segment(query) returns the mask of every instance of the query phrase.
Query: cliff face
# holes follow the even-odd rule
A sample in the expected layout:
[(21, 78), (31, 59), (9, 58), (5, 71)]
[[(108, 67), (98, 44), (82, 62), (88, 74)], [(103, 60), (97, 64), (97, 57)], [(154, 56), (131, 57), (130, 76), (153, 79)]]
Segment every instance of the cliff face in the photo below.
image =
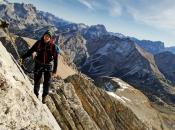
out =
[(28, 29), (28, 31), (31, 31), (33, 29), (39, 28), (37, 27), (40, 26), (59, 26), (57, 25), (62, 26), (67, 24), (71, 22), (66, 21), (48, 13), (42, 12), (43, 11), (38, 11), (35, 6), (31, 4), (27, 4), (23, 3), (22, 4), (18, 3), (11, 3), (5, 2), (0, 1), (0, 10), (1, 18), (10, 22), (11, 22), (11, 28), (16, 29)]
[(99, 127), (101, 129), (126, 129), (140, 129), (138, 128), (146, 129), (147, 127), (138, 119), (134, 113), (119, 101), (115, 98), (104, 91), (100, 89), (98, 89), (95, 85), (91, 83), (87, 80), (83, 79), (81, 76), (75, 75), (75, 76), (66, 78), (68, 79), (65, 80), (72, 83), (76, 91), (76, 93), (80, 99), (82, 103), (84, 108), (91, 117), (96, 123)]
[(155, 64), (153, 56), (139, 48), (134, 42), (129, 39), (121, 39), (115, 36), (106, 35), (104, 36), (99, 38), (95, 40), (89, 40), (86, 45), (89, 56), (86, 60), (84, 64), (82, 66), (81, 71), (86, 74), (95, 79), (101, 76), (111, 76), (120, 77), (120, 78), (134, 82), (142, 83), (147, 84), (153, 84), (155, 83), (157, 78), (160, 79), (164, 79), (164, 77), (157, 68)]
[[(155, 54), (162, 52), (165, 52), (163, 51), (168, 50), (168, 47), (167, 50), (164, 46), (164, 43), (160, 41), (156, 41), (144, 40), (140, 40), (134, 37), (132, 37), (126, 36), (120, 33), (113, 33), (111, 32), (108, 34), (113, 35), (119, 37), (122, 39), (124, 38), (128, 38), (133, 41), (141, 48), (145, 51), (149, 53), (154, 55)], [(171, 48), (170, 49), (171, 51)]]
[(66, 35), (65, 37), (63, 36), (59, 36), (59, 40), (62, 41), (63, 41), (64, 37), (66, 40), (64, 42), (60, 42), (59, 46), (60, 45), (61, 46), (65, 53), (70, 59), (72, 61), (76, 64), (77, 67), (81, 67), (82, 63), (82, 61), (84, 61), (88, 55), (87, 52), (86, 45), (86, 41), (83, 37), (81, 33), (82, 32), (79, 32), (74, 34), (70, 37), (66, 38)]
[(56, 89), (55, 93), (50, 94), (51, 100), (49, 97), (47, 104), (54, 116), (56, 116), (56, 119), (61, 127), (65, 130), (73, 129), (92, 130), (92, 129), (103, 130), (109, 129), (110, 130), (120, 129), (125, 130), (133, 130), (141, 128), (143, 130), (147, 128), (144, 123), (142, 123), (134, 113), (124, 105), (116, 99), (108, 94), (104, 91), (98, 88), (93, 84), (79, 75), (69, 76), (65, 81), (67, 83), (62, 82), (60, 87), (58, 83), (54, 84)]
[(47, 99), (46, 105), (41, 104), (41, 101), (37, 99), (33, 93), (33, 87), (28, 78), (17, 64), (2, 45), (0, 43), (0, 67), (1, 65), (0, 74), (0, 98), (1, 96), (0, 106), (1, 110), (0, 115), (0, 129), (6, 130), (33, 129), (56, 130), (62, 129), (65, 130), (90, 130), (94, 129), (99, 130), (107, 130), (105, 129), (114, 130), (118, 129), (125, 130), (134, 130), (138, 129), (145, 130), (157, 130), (173, 128), (175, 120), (175, 118), (172, 111), (171, 117), (167, 118), (167, 113), (162, 114), (151, 107), (149, 100), (140, 92), (121, 80), (116, 78), (103, 78), (94, 82), (96, 86), (85, 76), (81, 74), (78, 74), (68, 77), (64, 80), (54, 78), (52, 88)]
[(101, 24), (90, 26), (90, 27), (84, 24), (81, 23), (77, 24), (74, 23), (66, 25), (58, 28), (61, 30), (68, 30), (69, 32), (74, 31), (81, 31), (83, 36), (86, 40), (92, 39), (96, 39), (101, 36), (105, 35), (109, 34), (108, 33), (104, 25), (99, 25)]
[[(163, 114), (155, 110), (151, 105), (147, 97), (139, 91), (128, 84), (117, 78), (105, 77), (100, 78), (94, 82), (96, 86), (84, 76), (76, 74), (77, 75), (70, 76), (64, 80), (55, 80), (53, 84), (54, 88), (54, 92), (49, 95), (47, 102), (47, 104), (52, 113), (55, 117), (62, 129), (67, 130), (73, 129), (84, 130), (90, 130), (94, 129), (98, 130), (114, 130), (118, 129), (125, 130), (147, 129), (152, 130), (156, 130), (167, 129), (172, 128), (175, 120), (174, 115), (169, 119), (165, 117), (169, 114), (165, 113)], [(167, 121), (169, 125), (166, 124)]]
[(0, 128), (1, 130), (5, 130), (34, 129), (50, 129), (59, 130), (60, 128), (56, 122), (55, 122), (54, 118), (46, 106), (45, 108), (42, 103), (38, 101), (36, 97), (33, 93), (33, 87), (30, 82), (28, 78), (23, 72), (12, 57), (6, 50), (0, 41), (0, 68), (1, 66), (0, 73), (0, 96), (1, 100), (0, 101)]
[(89, 40), (86, 44), (87, 49), (89, 56), (84, 63), (81, 68), (81, 72), (86, 74), (91, 77), (91, 78), (96, 79), (101, 76), (107, 76), (116, 77), (120, 78), (130, 84), (134, 87), (140, 90), (146, 95), (147, 95), (150, 100), (156, 102), (154, 96), (157, 96), (157, 99), (160, 98), (165, 102), (171, 105), (175, 105), (174, 95), (173, 95), (175, 91), (174, 87), (168, 82), (164, 76), (159, 70), (155, 63), (153, 55), (143, 50), (134, 42), (127, 38), (122, 39), (116, 36), (105, 35), (105, 36), (99, 38), (95, 40)]
[[(33, 93), (33, 87), (29, 81), (30, 80), (33, 84), (33, 80), (28, 78), (17, 64), (15, 60), (19, 58), (11, 45), (9, 38), (4, 32), (0, 32), (0, 38), (5, 48), (0, 43), (0, 99), (0, 129), (5, 130), (33, 129), (56, 130), (62, 129), (65, 130), (109, 130), (164, 130), (175, 129), (175, 108), (173, 106), (175, 101), (173, 87), (167, 85), (167, 81), (155, 64), (153, 56), (139, 48), (134, 42), (127, 38), (122, 39), (113, 36), (107, 35), (106, 28), (102, 25), (97, 25), (89, 27), (83, 24), (71, 24), (59, 31), (56, 26), (68, 24), (68, 23), (58, 19), (52, 15), (47, 13), (37, 11), (33, 5), (29, 4), (4, 4), (0, 2), (1, 9), (0, 13), (4, 19), (13, 23), (10, 31), (23, 36), (27, 36), (34, 39), (39, 39), (49, 26), (57, 43), (62, 47), (63, 51), (62, 55), (59, 55), (59, 61), (57, 73), (58, 77), (53, 79), (52, 89), (47, 97), (47, 101), (46, 105), (41, 104), (40, 98), (37, 100)], [(13, 36), (12, 37), (17, 47), (19, 54), (23, 54), (34, 44), (35, 40), (24, 37)], [(85, 64), (81, 67), (85, 73), (95, 78), (99, 78), (93, 82), (83, 74), (77, 72), (76, 68), (72, 61), (80, 65)], [(26, 69), (33, 69), (34, 64), (31, 57), (25, 60)], [(147, 95), (154, 103), (149, 101), (147, 97), (138, 90), (132, 87), (131, 83)], [(130, 85), (118, 78), (111, 77), (107, 76), (117, 76), (130, 83)], [(5, 47), (13, 55), (12, 57), (7, 53)], [(156, 48), (163, 45), (161, 42)], [(148, 50), (153, 48), (148, 46)], [(157, 51), (161, 51), (161, 47)], [(107, 75), (106, 77), (99, 76)]]

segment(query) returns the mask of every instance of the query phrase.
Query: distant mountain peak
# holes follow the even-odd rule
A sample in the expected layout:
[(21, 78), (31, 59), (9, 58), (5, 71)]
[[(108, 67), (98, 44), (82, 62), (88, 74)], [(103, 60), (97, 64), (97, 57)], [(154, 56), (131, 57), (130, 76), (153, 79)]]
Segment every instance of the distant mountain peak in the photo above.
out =
[(3, 0), (3, 2), (10, 3), (8, 0)]

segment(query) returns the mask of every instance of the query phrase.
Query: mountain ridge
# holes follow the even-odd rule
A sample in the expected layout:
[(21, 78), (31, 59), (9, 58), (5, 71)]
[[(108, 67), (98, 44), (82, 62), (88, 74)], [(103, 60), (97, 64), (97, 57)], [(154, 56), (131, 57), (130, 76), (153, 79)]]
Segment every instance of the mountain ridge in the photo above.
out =
[[(155, 64), (153, 55), (144, 51), (133, 41), (128, 38), (122, 39), (116, 36), (106, 35), (102, 35), (105, 31), (105, 27), (100, 25), (101, 26), (94, 26), (90, 32), (96, 31), (95, 35), (90, 35), (90, 39), (85, 39), (82, 34), (83, 33), (68, 29), (59, 30), (56, 26), (49, 26), (53, 31), (53, 35), (56, 44), (59, 44), (62, 50), (62, 55), (59, 55), (59, 71), (53, 81), (49, 96), (47, 98), (46, 104), (57, 122), (62, 129), (85, 129), (83, 130), (100, 129), (104, 130), (107, 129), (120, 129), (125, 130), (134, 129), (148, 129), (153, 130), (174, 129), (175, 124), (174, 105), (173, 91), (169, 93), (171, 86), (165, 86), (169, 83), (158, 69), (156, 64)], [(8, 92), (7, 90), (13, 91), (13, 87), (6, 86), (4, 81), (14, 81), (17, 85), (15, 88), (19, 87), (22, 92), (15, 92), (15, 94), (7, 93), (11, 95), (1, 99), (2, 104), (0, 106), (7, 110), (2, 112), (6, 120), (11, 113), (15, 113), (16, 113), (16, 109), (10, 107), (3, 104), (3, 101), (11, 101), (10, 97), (14, 99), (13, 105), (17, 103), (18, 99), (23, 101), (23, 94), (28, 93), (25, 87), (21, 86), (20, 81), (21, 72), (25, 78), (25, 75), (22, 70), (18, 73), (19, 77), (15, 77), (13, 71), (17, 71), (20, 67), (18, 68), (13, 64), (4, 65), (4, 61), (10, 63), (12, 59), (6, 58), (10, 61), (6, 61), (5, 55), (9, 55), (2, 46), (0, 55), (1, 56), (1, 67), (5, 67), (1, 71), (1, 76), (0, 96)], [(24, 53), (35, 42), (36, 38), (39, 38), (48, 27), (47, 25), (41, 26), (38, 25), (36, 32), (29, 32), (25, 35), (35, 34), (34, 39), (30, 39), (12, 34), (12, 38), (14, 39), (20, 53)], [(95, 74), (108, 74), (108, 76), (116, 76), (114, 77), (101, 77), (97, 76), (99, 79), (92, 81), (93, 80), (80, 72), (76, 71), (76, 67), (72, 61), (75, 61), (83, 65), (90, 63), (91, 67), (89, 70), (93, 70)], [(2, 33), (1, 40), (3, 44), (16, 59), (14, 50), (6, 34)], [(4, 129), (8, 125), (12, 130), (16, 127), (21, 128), (21, 126), (16, 123), (10, 125), (6, 121), (3, 125)], [(31, 104), (35, 104), (35, 100), (38, 104), (41, 99), (31, 96)], [(46, 127), (52, 129), (50, 123), (45, 126), (41, 125), (37, 127)], [(26, 63), (26, 66), (33, 62), (30, 57)], [(31, 91), (33, 86), (31, 84), (27, 87)], [(5, 80), (3, 76), (7, 77), (11, 75), (10, 79)], [(25, 101), (24, 108), (27, 105), (28, 97)], [(22, 112), (18, 114), (20, 120), (22, 117)], [(30, 75), (30, 80), (33, 84), (32, 75)], [(39, 113), (36, 113), (38, 117), (43, 116)], [(28, 122), (32, 121), (33, 115), (28, 116), (32, 118)], [(27, 33), (24, 29), (22, 33)], [(72, 69), (75, 73), (70, 73)], [(106, 61), (110, 61), (105, 64), (103, 63)], [(124, 78), (119, 80), (120, 76)], [(45, 122), (42, 119), (41, 124)], [(18, 117), (15, 114), (13, 117)], [(159, 79), (161, 82), (157, 82)], [(19, 122), (15, 120), (13, 122)], [(37, 124), (34, 121), (33, 124)], [(126, 81), (131, 81), (127, 83)], [(26, 123), (25, 126), (27, 128)]]
[[(0, 62), (3, 68), (7, 68), (5, 72), (2, 68), (0, 72), (1, 73), (0, 80), (1, 78), (0, 96), (3, 96), (3, 92), (7, 95), (4, 99), (0, 101), (1, 105), (6, 111), (0, 112), (5, 116), (3, 116), (6, 120), (8, 117), (8, 123), (5, 119), (2, 126), (0, 124), (0, 128), (5, 129), (19, 129), (24, 128), (29, 129), (42, 128), (55, 130), (64, 129), (82, 129), (86, 130), (95, 129), (103, 130), (108, 129), (119, 129), (119, 128), (123, 130), (130, 129), (134, 130), (140, 128), (145, 129), (152, 129), (171, 128), (171, 126), (164, 123), (168, 121), (171, 125), (173, 120), (171, 121), (167, 119), (161, 121), (157, 116), (157, 111), (150, 106), (147, 98), (137, 90), (125, 83), (128, 88), (121, 90), (124, 86), (124, 82), (118, 79), (115, 79), (116, 84), (119, 84), (120, 88), (116, 90), (119, 92), (122, 91), (127, 93), (128, 89), (132, 93), (140, 93), (136, 96), (140, 95), (140, 99), (143, 98), (144, 103), (142, 101), (138, 104), (136, 100), (137, 107), (143, 107), (143, 105), (139, 105), (141, 103), (145, 104), (148, 107), (144, 108), (145, 113), (147, 110), (153, 114), (150, 115), (152, 120), (151, 122), (147, 122), (147, 118), (144, 119), (143, 116), (139, 117), (139, 113), (133, 109), (135, 108), (130, 109), (121, 99), (129, 103), (129, 97), (125, 98), (123, 94), (119, 95), (114, 94), (106, 92), (98, 88), (85, 77), (77, 74), (67, 77), (64, 81), (60, 79), (59, 80), (55, 79), (53, 85), (55, 92), (49, 94), (46, 103), (51, 112), (55, 118), (58, 124), (51, 124), (46, 123), (45, 119), (51, 121), (51, 118), (45, 117), (41, 115), (46, 113), (43, 111), (37, 112), (35, 109), (35, 114), (28, 110), (32, 108), (41, 110), (43, 107), (36, 97), (32, 91), (32, 86), (29, 81), (22, 81), (28, 79), (21, 69), (21, 71), (18, 70), (21, 68), (16, 66), (15, 59), (13, 62), (9, 54), (0, 43), (1, 48), (0, 51), (0, 56), (2, 57)], [(27, 104), (30, 104), (30, 107), (24, 111), (30, 117), (26, 123), (22, 119), (23, 115), (22, 110), (23, 107), (25, 108)], [(14, 104), (13, 107), (4, 105), (2, 101), (12, 101), (7, 105)], [(7, 81), (7, 84), (16, 85), (15, 87), (11, 87), (5, 86)], [(13, 119), (14, 124), (10, 124), (9, 120)], [(35, 115), (38, 117), (42, 116), (42, 120), (39, 118), (35, 118)], [(12, 117), (11, 118), (10, 113), (14, 113)], [(122, 99), (114, 98), (119, 96)], [(19, 120), (23, 124), (19, 125)], [(116, 89), (116, 87), (113, 83), (114, 81), (110, 83), (112, 83)], [(14, 93), (8, 96), (12, 91)], [(31, 121), (30, 125), (26, 124)], [(20, 105), (20, 109), (16, 106)], [(133, 107), (136, 105), (130, 104)], [(27, 96), (29, 92), (30, 97)], [(16, 115), (15, 113), (21, 111)], [(19, 104), (23, 102), (23, 105)], [(19, 92), (17, 90), (20, 88)], [(5, 75), (5, 79), (3, 78)], [(56, 121), (52, 121), (52, 123)], [(156, 118), (157, 120), (153, 119)], [(38, 126), (37, 121), (39, 124)]]

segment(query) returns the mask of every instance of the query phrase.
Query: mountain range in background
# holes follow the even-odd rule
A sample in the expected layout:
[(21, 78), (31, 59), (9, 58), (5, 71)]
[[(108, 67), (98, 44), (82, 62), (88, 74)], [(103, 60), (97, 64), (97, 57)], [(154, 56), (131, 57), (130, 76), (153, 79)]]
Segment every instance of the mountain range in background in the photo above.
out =
[(163, 42), (159, 41), (142, 40), (137, 39), (137, 38), (126, 36), (120, 33), (117, 33), (109, 32), (110, 35), (112, 35), (122, 38), (128, 38), (132, 40), (138, 44), (142, 49), (154, 55), (155, 54), (166, 51), (169, 51), (173, 53), (174, 55), (175, 53), (175, 48), (174, 46), (170, 47), (165, 47)]
[(117, 36), (121, 38), (129, 38), (134, 41), (144, 50), (152, 54), (156, 54), (165, 51), (169, 51), (175, 54), (175, 48), (174, 46), (170, 47), (164, 47), (164, 43), (160, 41), (155, 41), (155, 42), (148, 40), (140, 40), (136, 38), (125, 36), (124, 35), (119, 33), (107, 32), (107, 31), (104, 25), (94, 25), (90, 26), (90, 27), (82, 23), (75, 23), (67, 21), (57, 17), (50, 13), (42, 11), (38, 11), (34, 5), (30, 4), (25, 4), (23, 3), (21, 7), (19, 3), (10, 3), (6, 1), (5, 2), (1, 2), (1, 10), (0, 15), (1, 13), (1, 18), (8, 21), (14, 24), (11, 24), (12, 33), (13, 32), (15, 32), (15, 34), (22, 35), (22, 34), (32, 38), (37, 39), (38, 37), (33, 36), (29, 36), (33, 34), (38, 33), (42, 35), (43, 31), (39, 29), (51, 28), (56, 34), (58, 34), (60, 30), (65, 31), (81, 31), (85, 39), (89, 39), (96, 38), (100, 37), (100, 36), (108, 34)]
[[(63, 53), (59, 57), (58, 74), (61, 78), (66, 79), (65, 82), (71, 82), (74, 87), (81, 86), (79, 82), (83, 82), (84, 86), (84, 90), (87, 86), (87, 91), (91, 92), (94, 87), (91, 83), (88, 87), (87, 83), (92, 81), (95, 85), (101, 89), (111, 92), (121, 91), (117, 89), (123, 87), (121, 82), (127, 82), (147, 96), (156, 110), (161, 111), (165, 110), (169, 112), (175, 112), (174, 108), (175, 106), (175, 68), (173, 67), (175, 62), (175, 54), (173, 54), (173, 47), (166, 48), (162, 42), (158, 41), (155, 42), (147, 40), (139, 40), (136, 38), (124, 36), (124, 34), (108, 32), (107, 31), (104, 25), (96, 25), (88, 26), (82, 23), (73, 23), (54, 16), (48, 12), (38, 11), (34, 5), (22, 3), (23, 4), (15, 3), (11, 3), (4, 1), (0, 3), (0, 12), (1, 18), (10, 22), (10, 26), (9, 30), (13, 33), (12, 37), (19, 51), (20, 55), (24, 54), (33, 44), (35, 41), (40, 39), (47, 28), (52, 30), (55, 43), (59, 45)], [(18, 57), (15, 51), (11, 45), (10, 40), (2, 30), (0, 40), (6, 48), (14, 57), (16, 60)], [(86, 103), (86, 98), (82, 97), (82, 93), (87, 94), (86, 91), (79, 92), (77, 87), (76, 92), (88, 114), (89, 114), (101, 128), (100, 123), (91, 112), (95, 112), (93, 106), (90, 112)], [(95, 100), (97, 103), (101, 102), (105, 108), (98, 106), (102, 112), (105, 109), (108, 113), (104, 115), (106, 119), (110, 117), (111, 121), (108, 120), (108, 126), (110, 123), (112, 128), (118, 128), (113, 120), (115, 119), (108, 110), (105, 105), (107, 103), (100, 99), (100, 101)], [(34, 65), (32, 57), (29, 57), (24, 63), (28, 69), (33, 70)], [(82, 73), (88, 75), (83, 78), (78, 76), (67, 77), (72, 74), (77, 74)], [(175, 125), (170, 121), (164, 120), (169, 125), (162, 124), (169, 128), (173, 128)], [(99, 90), (94, 92), (96, 96), (100, 93), (104, 95), (104, 93)], [(55, 95), (51, 95), (54, 103)], [(131, 110), (136, 112), (135, 109), (130, 106)], [(117, 117), (117, 120), (121, 123), (121, 119)], [(116, 94), (121, 96), (120, 92), (116, 92)], [(89, 99), (89, 101), (96, 99), (95, 95), (93, 99)], [(120, 84), (116, 78), (120, 78)], [(160, 129), (159, 124), (155, 128)], [(141, 123), (136, 119), (135, 122)], [(171, 52), (167, 52), (167, 50), (171, 50)], [(112, 98), (110, 102), (114, 102)], [(95, 124), (93, 128), (97, 128)], [(137, 127), (133, 126), (133, 130)], [(122, 127), (120, 128), (126, 129), (126, 127)], [(134, 90), (131, 87), (130, 90)], [(133, 98), (131, 96), (127, 98)], [(144, 125), (142, 127), (146, 129)], [(86, 77), (89, 76), (89, 79)], [(64, 88), (62, 88), (65, 92)], [(96, 104), (92, 104), (92, 106)], [(173, 116), (172, 120), (174, 120)]]

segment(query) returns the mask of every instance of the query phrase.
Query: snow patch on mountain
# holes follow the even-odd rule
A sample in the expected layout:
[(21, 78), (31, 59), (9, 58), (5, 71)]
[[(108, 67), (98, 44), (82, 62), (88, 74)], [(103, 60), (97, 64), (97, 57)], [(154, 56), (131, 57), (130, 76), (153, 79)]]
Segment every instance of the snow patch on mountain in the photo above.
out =
[(120, 86), (121, 87), (117, 90), (119, 91), (123, 91), (128, 88), (128, 85), (120, 82), (118, 83)]
[(120, 97), (112, 92), (107, 92), (108, 94), (123, 102), (126, 103), (125, 100), (124, 100)]
[(63, 36), (67, 38), (67, 39), (72, 37), (74, 34), (70, 33), (66, 34)]
[(108, 53), (108, 48), (112, 46), (111, 43), (107, 43), (104, 47), (100, 48), (96, 53), (96, 54), (107, 55)]

